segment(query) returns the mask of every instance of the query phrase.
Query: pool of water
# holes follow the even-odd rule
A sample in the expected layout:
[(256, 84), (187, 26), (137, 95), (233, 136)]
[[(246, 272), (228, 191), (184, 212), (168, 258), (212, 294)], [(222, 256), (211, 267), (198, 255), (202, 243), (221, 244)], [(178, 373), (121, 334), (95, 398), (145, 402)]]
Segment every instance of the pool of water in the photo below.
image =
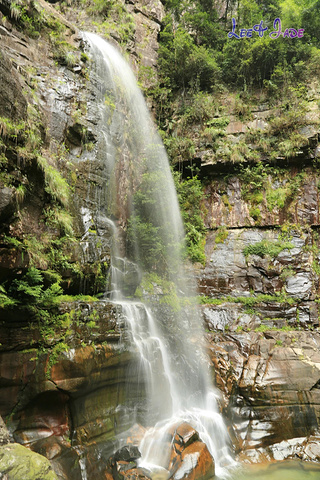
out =
[(283, 462), (271, 463), (263, 466), (259, 465), (244, 467), (238, 470), (231, 475), (230, 480), (320, 480), (320, 464), (295, 461), (287, 461)]

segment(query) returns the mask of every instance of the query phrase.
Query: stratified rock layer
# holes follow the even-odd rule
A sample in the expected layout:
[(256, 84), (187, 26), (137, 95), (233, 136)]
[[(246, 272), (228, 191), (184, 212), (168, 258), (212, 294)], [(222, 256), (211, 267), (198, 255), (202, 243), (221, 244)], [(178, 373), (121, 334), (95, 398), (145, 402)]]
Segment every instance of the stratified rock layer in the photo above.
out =
[(297, 454), (300, 458), (319, 461), (319, 452), (315, 448), (320, 415), (319, 403), (320, 399), (320, 336), (318, 332), (293, 331), (271, 331), (266, 332), (232, 333), (225, 335), (212, 333), (208, 335), (210, 343), (210, 354), (215, 367), (216, 382), (226, 398), (225, 411), (234, 428), (240, 451), (256, 462), (264, 458), (274, 459), (294, 458)]

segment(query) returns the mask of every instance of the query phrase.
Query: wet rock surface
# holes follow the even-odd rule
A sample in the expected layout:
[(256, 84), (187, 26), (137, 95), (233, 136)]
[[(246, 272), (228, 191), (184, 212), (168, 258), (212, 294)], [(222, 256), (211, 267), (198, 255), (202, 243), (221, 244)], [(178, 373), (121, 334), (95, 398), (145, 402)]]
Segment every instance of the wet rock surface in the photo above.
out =
[(223, 393), (226, 401), (225, 411), (234, 428), (241, 456), (247, 455), (253, 461), (260, 461), (263, 455), (269, 459), (275, 458), (277, 460), (298, 457), (304, 459), (317, 458), (316, 443), (319, 419), (320, 337), (318, 332), (290, 331), (271, 331), (265, 332), (235, 333), (228, 335), (208, 334), (210, 345), (210, 355), (215, 368), (216, 383)]
[(114, 455), (110, 457), (108, 461), (108, 465), (107, 474), (115, 480), (131, 479), (138, 478), (149, 478), (147, 471), (137, 466), (137, 460), (142, 456), (138, 448), (138, 447), (129, 444), (124, 446), (120, 449), (116, 451)]
[(15, 211), (16, 207), (15, 202), (15, 196), (14, 189), (13, 189), (9, 187), (4, 187), (0, 188), (0, 220), (3, 219), (1, 220), (7, 219), (11, 217)]
[[(125, 423), (128, 395), (125, 388), (125, 384), (129, 362), (134, 361), (134, 356), (125, 351), (121, 352), (118, 348), (97, 345), (71, 349), (59, 355), (54, 365), (50, 366), (50, 354), (35, 359), (36, 350), (23, 354), (1, 354), (1, 389), (3, 393), (1, 401), (1, 411), (4, 415), (13, 409), (12, 400), (19, 397), (19, 403), (16, 408), (16, 412), (9, 423), (16, 441), (44, 455), (52, 461), (56, 471), (63, 478), (79, 478), (81, 453), (76, 447), (112, 442), (116, 434), (130, 426)], [(138, 379), (130, 378), (132, 389)]]
[[(1, 81), (0, 106), (1, 116), (9, 118), (13, 120), (22, 120), (26, 118), (27, 110), (27, 103), (25, 98), (22, 93), (23, 85), (8, 56), (2, 46), (1, 50), (0, 61), (0, 75)], [(10, 42), (22, 43), (21, 39), (16, 37), (6, 29), (3, 26), (0, 32), (1, 38), (7, 38)]]
[[(270, 175), (266, 177), (265, 184), (260, 190), (259, 204), (255, 203), (254, 195), (250, 195), (250, 181), (239, 174), (230, 175), (225, 179), (220, 175), (212, 174), (205, 190), (207, 196), (205, 203), (207, 210), (206, 223), (209, 228), (223, 226), (231, 228), (254, 226), (270, 227), (280, 225), (289, 222), (297, 225), (306, 226), (319, 224), (319, 202), (317, 184), (319, 179), (317, 170), (309, 166), (300, 165), (286, 168), (286, 173)], [(299, 185), (299, 190), (292, 196), (290, 192), (290, 186), (298, 173), (304, 176)], [(280, 192), (287, 191), (287, 195), (278, 203), (272, 200), (273, 196)]]
[[(138, 360), (134, 352), (119, 343), (124, 327), (124, 322), (119, 307), (103, 301), (92, 303), (80, 302), (66, 303), (60, 306), (61, 314), (66, 316), (67, 321), (64, 328), (53, 337), (45, 339), (47, 343), (41, 354), (36, 344), (43, 345), (44, 338), (39, 337), (39, 329), (22, 320), (20, 324), (23, 330), (15, 325), (2, 323), (1, 333), (2, 343), (0, 357), (0, 410), (2, 415), (7, 416), (14, 410), (8, 425), (16, 441), (49, 458), (60, 479), (81, 478), (82, 447), (91, 460), (92, 478), (104, 478), (104, 474), (97, 466), (97, 459), (100, 454), (100, 445), (112, 444), (116, 434), (131, 426), (126, 423), (131, 403), (143, 402), (144, 394), (141, 381), (132, 374), (139, 371), (135, 366)], [(126, 389), (129, 371), (130, 393)], [(62, 344), (59, 334), (65, 336)], [(134, 400), (135, 394), (139, 400)]]
[[(318, 285), (318, 278), (314, 270), (314, 259), (317, 263), (317, 252), (312, 252), (312, 245), (317, 246), (317, 232), (298, 232), (290, 236), (289, 240), (281, 240), (281, 232), (273, 229), (244, 228), (242, 229), (234, 229), (227, 231), (225, 241), (217, 243), (218, 232), (209, 232), (206, 244), (206, 253), (207, 261), (205, 267), (199, 276), (199, 284), (201, 293), (214, 297), (223, 297), (223, 295), (240, 296), (245, 295), (249, 296), (250, 292), (268, 294), (273, 294), (281, 292), (283, 287), (289, 296), (298, 297), (302, 300), (310, 300), (315, 297)], [(245, 255), (247, 249), (256, 245), (261, 245), (261, 252)], [(279, 251), (274, 254), (268, 254), (268, 248), (275, 244), (279, 246)]]
[(190, 425), (185, 422), (177, 426), (174, 431), (170, 461), (168, 469), (169, 471), (169, 478), (176, 480), (184, 479), (185, 480), (208, 479), (213, 477), (215, 472), (214, 462), (212, 457), (205, 444), (201, 440), (197, 431), (193, 429)]
[[(209, 344), (210, 357), (215, 368), (215, 382), (223, 394), (225, 415), (234, 431), (234, 442), (243, 461), (260, 462), (272, 459), (280, 460), (298, 457), (304, 460), (316, 460), (319, 422), (319, 319), (318, 296), (319, 283), (317, 266), (318, 260), (318, 229), (293, 229), (288, 237), (275, 228), (226, 228), (224, 239), (219, 238), (219, 230), (210, 232), (206, 243), (207, 263), (198, 276), (201, 293), (207, 296), (207, 304), (202, 307)], [(276, 245), (280, 247), (277, 251), (271, 249)]]
[[(147, 469), (138, 467), (136, 462), (141, 455), (137, 447), (129, 444), (117, 451), (108, 461), (107, 475), (116, 480), (131, 480), (136, 478), (145, 479), (152, 478), (163, 474), (167, 479), (183, 480), (187, 480), (208, 479), (213, 477), (215, 471), (213, 459), (206, 446), (201, 440), (197, 431), (189, 424), (185, 422), (181, 422), (168, 429), (165, 435), (161, 435), (161, 440), (157, 446), (161, 467), (159, 471), (152, 472)], [(137, 432), (142, 430), (137, 427), (133, 430)]]

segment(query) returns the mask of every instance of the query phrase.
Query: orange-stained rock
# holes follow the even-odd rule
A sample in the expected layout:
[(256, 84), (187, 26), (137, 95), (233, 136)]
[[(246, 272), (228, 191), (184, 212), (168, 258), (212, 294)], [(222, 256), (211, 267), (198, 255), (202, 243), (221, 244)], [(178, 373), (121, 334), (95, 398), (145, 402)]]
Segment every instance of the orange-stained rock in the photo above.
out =
[(134, 446), (139, 446), (146, 432), (146, 428), (139, 424), (134, 424), (127, 432), (127, 436), (126, 443), (129, 444), (136, 445)]
[(184, 449), (180, 457), (176, 457), (177, 459), (170, 473), (170, 479), (177, 480), (195, 480), (199, 479), (204, 480), (213, 477), (215, 473), (214, 461), (205, 444), (199, 440), (194, 442)]
[(177, 427), (176, 432), (177, 437), (178, 435), (179, 442), (185, 448), (192, 443), (199, 439), (199, 435), (197, 431), (189, 424), (187, 422), (183, 422)]
[(199, 438), (199, 434), (191, 425), (186, 422), (182, 422), (170, 429), (172, 435), (171, 452), (168, 468), (169, 472), (169, 478), (175, 480), (189, 480), (206, 479), (214, 476), (214, 461), (206, 446)]
[(31, 445), (41, 439), (52, 436), (59, 437), (68, 436), (70, 433), (70, 413), (68, 404), (69, 400), (69, 396), (62, 392), (56, 391), (49, 391), (41, 394), (34, 398), (32, 402), (23, 410), (16, 415), (16, 418), (19, 422), (17, 428), (14, 433), (14, 437), (19, 443)]
[(145, 470), (141, 468), (135, 468), (128, 470), (125, 472), (123, 472), (121, 477), (125, 480), (150, 480), (150, 478)]
[(105, 480), (114, 480), (112, 475), (109, 471), (105, 471)]

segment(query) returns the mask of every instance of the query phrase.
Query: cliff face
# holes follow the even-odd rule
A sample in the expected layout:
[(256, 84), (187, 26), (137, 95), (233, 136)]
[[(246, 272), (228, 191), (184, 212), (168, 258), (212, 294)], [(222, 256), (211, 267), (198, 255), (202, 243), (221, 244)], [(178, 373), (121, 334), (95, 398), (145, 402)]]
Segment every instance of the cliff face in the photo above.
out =
[[(85, 462), (88, 478), (105, 478), (105, 468), (116, 434), (126, 429), (126, 413), (128, 398), (137, 403), (143, 399), (144, 391), (136, 391), (136, 379), (130, 374), (130, 397), (127, 390), (129, 366), (134, 367), (136, 356), (127, 342), (121, 310), (115, 306), (87, 295), (77, 301), (77, 294), (104, 294), (110, 263), (110, 227), (97, 205), (104, 202), (105, 165), (99, 155), (99, 123), (101, 115), (94, 103), (99, 86), (90, 72), (90, 61), (76, 24), (86, 18), (88, 29), (95, 30), (91, 20), (79, 4), (79, 10), (67, 8), (65, 18), (59, 14), (60, 7), (40, 0), (13, 7), (12, 2), (0, 2), (1, 140), (0, 215), (1, 219), (0, 278), (2, 284), (0, 316), (0, 386), (1, 392), (0, 411), (10, 429), (11, 439), (47, 457), (51, 462), (59, 478), (81, 478)], [(148, 11), (140, 3), (127, 5), (128, 13), (135, 21), (129, 39), (132, 65), (139, 65), (141, 58), (153, 70), (156, 60), (156, 39), (163, 10), (161, 4), (155, 2)], [(118, 37), (117, 29), (127, 20), (114, 18), (113, 43)], [(98, 445), (110, 445), (104, 453)], [(96, 462), (103, 455), (104, 462)], [(83, 461), (83, 448), (87, 450)]]
[[(210, 345), (210, 354), (216, 370), (216, 380), (226, 400), (227, 417), (232, 419), (242, 458), (246, 455), (254, 461), (300, 457), (309, 460), (319, 460), (318, 439), (317, 434), (319, 423), (319, 371), (318, 367), (319, 341), (319, 217), (318, 126), (314, 123), (301, 128), (305, 135), (305, 147), (289, 158), (279, 156), (273, 162), (268, 155), (263, 163), (240, 165), (201, 161), (199, 174), (206, 175), (205, 193), (206, 225), (209, 230), (206, 241), (206, 265), (198, 271), (199, 288), (203, 296), (203, 309)], [(230, 121), (225, 137), (241, 142), (252, 121)], [(260, 109), (257, 119), (263, 117), (264, 132), (268, 127), (268, 119), (272, 116)], [(251, 141), (247, 144), (254, 150), (256, 143)], [(260, 130), (259, 137), (264, 138), (264, 133)]]
[[(97, 205), (104, 202), (104, 166), (99, 154), (99, 123), (101, 116), (94, 103), (98, 86), (90, 73), (90, 63), (78, 27), (106, 35), (128, 52), (131, 63), (146, 85), (155, 73), (157, 57), (157, 37), (164, 12), (161, 2), (151, 1), (129, 2), (108, 16), (108, 23), (91, 17), (81, 5), (71, 7), (60, 2), (30, 1), (16, 13), (9, 0), (0, 2), (1, 22), (0, 72), (2, 85), (0, 96), (1, 171), (0, 182), (0, 281), (6, 286), (0, 292), (3, 305), (13, 296), (18, 303), (0, 311), (0, 414), (6, 418), (13, 439), (48, 457), (60, 478), (81, 478), (84, 450), (88, 478), (105, 478), (104, 466), (96, 461), (110, 456), (115, 435), (126, 428), (127, 392), (125, 386), (129, 362), (138, 361), (129, 346), (120, 349), (120, 340), (126, 330), (121, 309), (92, 297), (74, 298), (77, 293), (103, 294), (110, 265), (110, 227)], [(206, 265), (196, 270), (200, 292), (205, 296), (203, 310), (211, 363), (215, 368), (216, 383), (223, 393), (223, 408), (230, 425), (236, 449), (255, 462), (269, 457), (279, 459), (297, 455), (305, 459), (320, 460), (316, 434), (319, 423), (319, 327), (318, 304), (319, 253), (318, 130), (313, 123), (305, 130), (306, 148), (289, 161), (278, 158), (278, 169), (254, 167), (250, 172), (212, 160), (209, 143), (199, 148), (193, 160), (207, 179), (205, 183)], [(230, 141), (235, 143), (248, 129), (247, 123), (234, 118), (227, 127)], [(261, 128), (268, 122), (268, 114), (262, 107), (256, 119), (256, 127)], [(130, 378), (132, 394), (136, 401), (143, 401), (144, 392), (136, 392), (136, 378)], [(59, 292), (71, 295), (54, 303)], [(127, 282), (136, 284), (136, 271)]]

